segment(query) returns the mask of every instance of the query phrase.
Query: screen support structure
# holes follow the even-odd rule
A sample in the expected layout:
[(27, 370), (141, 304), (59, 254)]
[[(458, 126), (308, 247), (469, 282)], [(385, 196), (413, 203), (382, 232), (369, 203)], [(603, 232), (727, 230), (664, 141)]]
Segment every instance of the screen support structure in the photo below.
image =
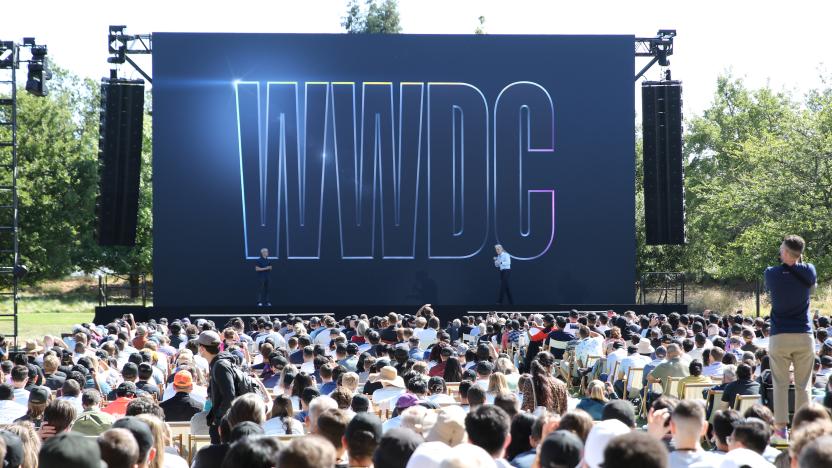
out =
[[(13, 346), (17, 348), (19, 331), (18, 324), (19, 282), (29, 270), (20, 262), (18, 176), (18, 94), (17, 71), (22, 63), (27, 63), (29, 69), (25, 89), (33, 95), (41, 97), (46, 96), (48, 92), (46, 81), (51, 80), (51, 74), (46, 57), (48, 48), (42, 44), (37, 44), (34, 37), (25, 37), (22, 44), (11, 41), (0, 41), (0, 322), (12, 321)], [(26, 49), (31, 52), (31, 58), (27, 60), (21, 58), (21, 51)]]
[[(660, 29), (655, 37), (635, 37), (635, 57), (651, 57), (651, 59), (635, 76), (634, 81), (638, 81), (653, 65), (657, 63), (662, 67), (668, 67), (670, 63), (668, 57), (673, 54), (673, 41), (676, 34), (676, 29)], [(665, 79), (670, 80), (670, 72), (669, 69), (665, 71)]]
[[(145, 55), (152, 55), (152, 33), (131, 35), (125, 33), (126, 25), (110, 25), (108, 39), (108, 63), (119, 65), (127, 62), (139, 72), (151, 84), (153, 79), (128, 55), (138, 54)], [(673, 54), (673, 41), (676, 34), (676, 29), (660, 29), (654, 37), (635, 37), (634, 42), (634, 49), (635, 57), (650, 57), (651, 59), (635, 76), (634, 81), (638, 81), (657, 61), (661, 67), (668, 67), (670, 62), (668, 57)], [(117, 72), (115, 68), (111, 72), (111, 78), (117, 78)]]
[(129, 55), (148, 55), (152, 54), (152, 34), (143, 34), (129, 35), (125, 33), (126, 26), (122, 25), (110, 25), (108, 37), (108, 51), (110, 55), (107, 60), (113, 67), (110, 73), (110, 79), (117, 79), (117, 66), (127, 62), (142, 75), (146, 81), (152, 84), (152, 77), (142, 69)]

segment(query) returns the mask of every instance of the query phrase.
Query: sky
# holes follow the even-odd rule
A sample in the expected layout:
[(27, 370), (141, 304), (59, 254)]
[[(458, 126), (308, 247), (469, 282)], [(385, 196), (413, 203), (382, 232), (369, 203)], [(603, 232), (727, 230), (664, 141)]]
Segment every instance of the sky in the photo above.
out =
[[(652, 36), (660, 29), (676, 29), (675, 52), (671, 60), (672, 77), (683, 81), (685, 117), (701, 113), (711, 102), (718, 75), (728, 72), (744, 79), (749, 86), (790, 90), (798, 96), (810, 89), (821, 86), (820, 73), (832, 78), (832, 39), (828, 34), (829, 20), (832, 16), (832, 2), (799, 0), (787, 2), (777, 1), (712, 0), (651, 2), (624, 0), (611, 1), (453, 0), (398, 0), (403, 33), (426, 34), (471, 34), (477, 26), (479, 16), (485, 16), (485, 31), (490, 34), (632, 34), (643, 37)], [(50, 58), (61, 66), (83, 76), (97, 79), (108, 75), (106, 36), (110, 24), (128, 25), (127, 33), (172, 32), (250, 32), (335, 33), (343, 31), (340, 24), (347, 2), (343, 0), (200, 1), (184, 0), (121, 2), (94, 0), (43, 0), (35, 3), (42, 14), (35, 14), (32, 2), (6, 1), (0, 21), (0, 40), (19, 40), (30, 35), (48, 46)], [(151, 71), (149, 56), (134, 57), (144, 69)], [(120, 76), (139, 78), (138, 74), (126, 66)], [(647, 59), (634, 60), (634, 75)], [(647, 77), (658, 80), (658, 69), (655, 65)]]

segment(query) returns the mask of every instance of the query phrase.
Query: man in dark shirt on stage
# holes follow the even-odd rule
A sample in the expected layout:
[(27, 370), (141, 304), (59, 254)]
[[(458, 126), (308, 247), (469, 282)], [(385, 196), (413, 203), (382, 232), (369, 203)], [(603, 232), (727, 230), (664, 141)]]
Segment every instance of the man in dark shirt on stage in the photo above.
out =
[(260, 256), (257, 260), (255, 270), (257, 273), (260, 286), (260, 289), (258, 301), (258, 306), (271, 306), (269, 298), (269, 278), (272, 268), (268, 256), (269, 252), (267, 248), (262, 248), (260, 252)]

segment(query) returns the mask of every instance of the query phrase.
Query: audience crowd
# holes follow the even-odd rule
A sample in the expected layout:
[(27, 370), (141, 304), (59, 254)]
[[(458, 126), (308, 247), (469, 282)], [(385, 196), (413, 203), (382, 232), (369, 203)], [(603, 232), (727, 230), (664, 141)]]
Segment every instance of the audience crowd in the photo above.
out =
[(766, 319), (707, 311), (701, 315), (576, 312), (561, 315), (498, 313), (458, 318), (444, 324), (429, 304), (411, 315), (330, 317), (235, 318), (220, 326), (205, 319), (137, 322), (129, 315), (108, 324), (79, 324), (66, 334), (27, 342), (17, 351), (0, 339), (0, 454), (4, 468), (185, 468), (277, 467), (282, 468), (374, 467), (378, 468), (533, 467), (548, 468), (817, 467), (832, 467), (832, 341), (828, 316), (814, 316), (815, 358), (810, 402), (789, 410), (790, 428), (785, 437), (773, 434), (772, 379), (768, 353), (770, 324)]

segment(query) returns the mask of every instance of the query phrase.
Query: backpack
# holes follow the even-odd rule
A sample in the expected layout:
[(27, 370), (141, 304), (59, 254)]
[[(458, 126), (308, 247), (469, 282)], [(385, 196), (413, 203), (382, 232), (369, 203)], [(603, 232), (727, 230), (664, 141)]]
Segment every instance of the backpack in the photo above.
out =
[(235, 365), (233, 366), (234, 378), (235, 398), (249, 393), (254, 393), (258, 395), (266, 401), (268, 399), (268, 395), (264, 391), (262, 385), (249, 375), (243, 372), (239, 366)]

